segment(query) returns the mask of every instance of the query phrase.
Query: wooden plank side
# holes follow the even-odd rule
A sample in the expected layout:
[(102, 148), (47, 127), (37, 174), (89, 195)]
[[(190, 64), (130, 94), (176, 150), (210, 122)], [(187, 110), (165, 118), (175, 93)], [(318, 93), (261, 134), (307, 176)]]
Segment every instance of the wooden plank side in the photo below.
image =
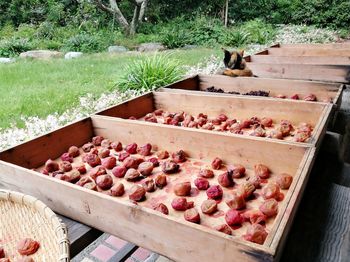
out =
[(290, 56), (283, 54), (281, 55), (254, 55), (250, 56), (248, 61), (250, 62), (259, 63), (266, 63), (287, 64), (303, 64), (326, 65), (350, 65), (350, 56), (294, 56)]
[(27, 142), (2, 152), (0, 152), (0, 160), (8, 162), (28, 168), (35, 168), (42, 165), (48, 158), (54, 159), (58, 157), (68, 149), (71, 145), (81, 146), (90, 140), (93, 135), (92, 131), (91, 120), (88, 118), (66, 126)]
[(248, 67), (252, 70), (255, 75), (259, 77), (282, 78), (290, 79), (311, 80), (331, 82), (347, 83), (350, 79), (350, 66), (336, 65), (308, 65), (286, 64), (254, 63), (247, 63)]
[(315, 49), (350, 49), (350, 42), (344, 42), (342, 43), (327, 43), (319, 44), (305, 43), (287, 44), (280, 44), (273, 46), (270, 47), (272, 48), (297, 48), (310, 49), (308, 48)]
[(199, 77), (198, 75), (194, 75), (196, 76), (189, 77), (163, 87), (166, 88), (172, 88), (177, 89), (179, 88), (187, 90), (198, 90), (199, 81)]
[(308, 49), (300, 48), (296, 48), (291, 47), (287, 48), (269, 48), (268, 51), (268, 55), (287, 56), (334, 56), (334, 57), (338, 56), (349, 57), (350, 55), (350, 48), (346, 49), (326, 49), (320, 48), (322, 49), (316, 48), (306, 48)]

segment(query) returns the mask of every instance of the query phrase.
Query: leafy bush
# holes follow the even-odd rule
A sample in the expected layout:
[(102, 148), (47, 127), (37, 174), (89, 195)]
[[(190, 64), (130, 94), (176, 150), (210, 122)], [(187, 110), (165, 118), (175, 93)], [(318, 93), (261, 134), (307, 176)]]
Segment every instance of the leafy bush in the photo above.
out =
[(90, 52), (97, 51), (101, 50), (100, 39), (98, 36), (94, 35), (90, 35), (85, 33), (81, 33), (81, 34), (76, 35), (69, 38), (64, 44), (63, 49), (67, 51), (73, 51)]
[(139, 90), (144, 89), (149, 90), (164, 86), (173, 82), (178, 81), (182, 77), (184, 72), (177, 60), (172, 59), (170, 53), (166, 54), (156, 54), (152, 56), (146, 57), (142, 57), (133, 61), (127, 66), (125, 75), (123, 75), (117, 83), (117, 87), (122, 91), (131, 90)]
[(266, 23), (259, 19), (254, 19), (256, 20), (252, 20), (245, 23), (241, 26), (242, 35), (246, 35), (245, 43), (248, 44), (252, 43), (265, 44), (272, 40), (273, 40), (276, 35), (276, 31), (271, 24), (266, 24)]
[(9, 39), (0, 41), (0, 56), (8, 57), (12, 57), (18, 55), (22, 52), (28, 51), (28, 50), (32, 49), (32, 46), (28, 40), (29, 39), (17, 38), (11, 38)]

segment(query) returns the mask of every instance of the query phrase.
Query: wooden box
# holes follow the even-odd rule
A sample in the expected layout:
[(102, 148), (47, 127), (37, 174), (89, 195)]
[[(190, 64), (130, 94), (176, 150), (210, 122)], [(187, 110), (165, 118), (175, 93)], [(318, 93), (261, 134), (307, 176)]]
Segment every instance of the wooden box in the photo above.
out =
[[(138, 119), (142, 118), (147, 114), (159, 109), (175, 113), (181, 111), (196, 116), (200, 113), (208, 114), (208, 118), (214, 118), (222, 113), (227, 115), (230, 119), (235, 118), (239, 120), (249, 119), (252, 117), (270, 117), (276, 125), (282, 120), (289, 120), (292, 124), (296, 126), (303, 122), (311, 124), (314, 129), (310, 139), (306, 142), (312, 145), (318, 145), (321, 141), (326, 130), (326, 126), (332, 111), (332, 105), (327, 103), (314, 103), (312, 102), (279, 100), (273, 99), (236, 96), (201, 94), (196, 93), (180, 92), (168, 88), (166, 92), (150, 92), (143, 95), (107, 109), (100, 112), (97, 114), (102, 115), (127, 119), (131, 117)], [(284, 141), (293, 142), (293, 137), (289, 136), (284, 138)], [(164, 124), (146, 122), (150, 125), (164, 126)], [(242, 136), (228, 131), (224, 133), (227, 133), (233, 136)], [(269, 140), (276, 140), (278, 139), (264, 138), (259, 137), (258, 139)], [(210, 131), (221, 134), (225, 132)], [(194, 129), (200, 132), (203, 129)], [(184, 127), (176, 127), (181, 128), (189, 129)], [(245, 135), (249, 136), (246, 132)]]
[[(159, 127), (140, 122), (97, 116), (72, 124), (0, 153), (0, 183), (7, 188), (32, 195), (41, 200), (56, 212), (159, 253), (177, 261), (232, 261), (233, 257), (236, 261), (277, 261), (282, 251), (283, 246), (307, 182), (309, 172), (313, 162), (314, 148), (309, 146), (266, 141), (226, 135), (218, 135), (212, 132), (200, 132), (168, 126)], [(263, 245), (248, 242), (237, 236), (229, 236), (206, 227), (185, 221), (181, 217), (164, 215), (142, 205), (137, 205), (127, 200), (110, 196), (44, 175), (32, 170), (43, 165), (48, 158), (55, 159), (65, 152), (70, 145), (82, 146), (95, 135), (101, 135), (114, 141), (120, 141), (126, 144), (133, 142), (140, 144), (149, 143), (170, 151), (181, 149), (185, 150), (191, 158), (201, 161), (209, 161), (218, 156), (228, 163), (242, 163), (249, 172), (257, 162), (267, 164), (273, 173), (287, 172), (293, 175), (293, 182), (279, 206), (279, 211), (272, 224), (267, 224), (269, 234)]]

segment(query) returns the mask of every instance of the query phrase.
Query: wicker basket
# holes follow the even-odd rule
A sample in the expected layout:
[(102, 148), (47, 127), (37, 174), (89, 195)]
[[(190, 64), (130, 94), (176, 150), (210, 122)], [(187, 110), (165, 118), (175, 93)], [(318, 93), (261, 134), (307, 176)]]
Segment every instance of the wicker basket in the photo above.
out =
[(16, 245), (19, 240), (25, 238), (32, 238), (40, 243), (40, 247), (36, 253), (31, 256), (37, 262), (49, 262), (54, 261), (65, 262), (70, 261), (69, 256), (69, 242), (67, 236), (67, 231), (66, 227), (49, 207), (39, 200), (31, 196), (16, 192), (0, 189), (0, 243), (3, 247), (7, 256), (13, 261), (16, 261), (20, 256), (16, 249)]

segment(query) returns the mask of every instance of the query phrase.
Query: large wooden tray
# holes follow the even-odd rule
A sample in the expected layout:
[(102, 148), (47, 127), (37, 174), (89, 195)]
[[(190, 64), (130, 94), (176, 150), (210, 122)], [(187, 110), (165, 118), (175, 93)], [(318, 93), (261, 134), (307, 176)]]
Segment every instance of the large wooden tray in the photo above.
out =
[[(147, 114), (152, 112), (157, 109), (162, 109), (166, 111), (173, 112), (183, 111), (196, 117), (200, 113), (207, 114), (209, 118), (214, 118), (222, 113), (227, 115), (230, 119), (235, 118), (239, 120), (249, 119), (252, 117), (270, 117), (276, 125), (282, 120), (289, 120), (292, 124), (296, 126), (303, 122), (311, 124), (314, 129), (311, 138), (306, 142), (312, 145), (318, 145), (321, 141), (325, 133), (327, 123), (329, 119), (332, 108), (332, 104), (322, 103), (316, 103), (300, 101), (290, 101), (270, 99), (235, 96), (202, 94), (185, 92), (179, 92), (168, 88), (166, 92), (150, 92), (107, 109), (100, 112), (97, 114), (102, 115), (127, 119), (133, 117), (140, 119)], [(293, 142), (293, 137), (285, 137), (283, 141)], [(147, 122), (149, 125), (164, 126), (164, 124)], [(227, 133), (233, 136), (242, 136), (242, 135), (237, 135), (227, 131)], [(257, 138), (264, 140), (277, 140), (269, 138)], [(210, 131), (220, 134), (225, 132)], [(243, 135), (250, 136), (246, 131)], [(183, 129), (189, 129), (185, 127), (176, 127)], [(200, 132), (202, 129), (194, 129)]]
[[(167, 126), (161, 127), (140, 122), (97, 116), (75, 123), (0, 153), (0, 181), (8, 188), (32, 195), (41, 200), (56, 212), (154, 251), (179, 261), (231, 261), (233, 257), (238, 261), (277, 261), (279, 257), (305, 187), (312, 164), (315, 149), (306, 145), (294, 145), (281, 142), (271, 142), (250, 138), (236, 137), (225, 135), (218, 135), (212, 132), (199, 132)], [(72, 145), (81, 146), (92, 139), (92, 135), (101, 135), (114, 141), (120, 141), (126, 144), (133, 142), (140, 144), (149, 142), (161, 149), (173, 151), (183, 148), (191, 158), (206, 162), (218, 156), (228, 163), (241, 163), (250, 171), (257, 162), (266, 164), (275, 173), (287, 172), (293, 175), (293, 182), (280, 205), (278, 214), (268, 229), (269, 233), (268, 237), (263, 245), (251, 243), (235, 236), (228, 236), (201, 225), (190, 223), (175, 216), (166, 216), (141, 205), (137, 205), (123, 199), (116, 198), (80, 187), (39, 173), (30, 169), (41, 167), (48, 158), (56, 159)]]

